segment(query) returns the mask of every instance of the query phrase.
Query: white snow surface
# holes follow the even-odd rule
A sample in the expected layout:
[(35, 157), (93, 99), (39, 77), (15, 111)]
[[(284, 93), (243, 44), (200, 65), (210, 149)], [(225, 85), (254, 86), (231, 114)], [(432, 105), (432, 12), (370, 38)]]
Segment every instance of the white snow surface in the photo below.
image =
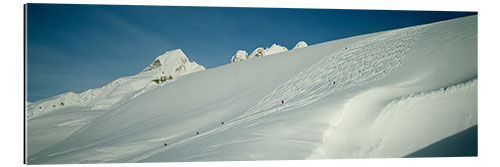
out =
[[(259, 52), (275, 54), (250, 61), (244, 61), (186, 75), (166, 84), (144, 88), (141, 77), (149, 78), (161, 70), (153, 63), (150, 69), (128, 78), (111, 82), (131, 90), (142, 87), (111, 107), (93, 109), (83, 106), (62, 107), (44, 115), (28, 119), (28, 164), (132, 162), (267, 160), (327, 159), (338, 158), (403, 157), (477, 124), (477, 16), (469, 16), (456, 19), (336, 40), (287, 51), (277, 45)], [(79, 94), (71, 94), (63, 96), (78, 99), (84, 96)], [(96, 101), (105, 101), (115, 96), (98, 96), (103, 98)], [(46, 100), (63, 99), (62, 95)], [(39, 105), (43, 102), (35, 102), (27, 106)], [(37, 107), (28, 107), (28, 113)], [(83, 92), (86, 97), (93, 97)]]
[(292, 50), (299, 48), (307, 47), (309, 45), (304, 41), (299, 41), (293, 48)]

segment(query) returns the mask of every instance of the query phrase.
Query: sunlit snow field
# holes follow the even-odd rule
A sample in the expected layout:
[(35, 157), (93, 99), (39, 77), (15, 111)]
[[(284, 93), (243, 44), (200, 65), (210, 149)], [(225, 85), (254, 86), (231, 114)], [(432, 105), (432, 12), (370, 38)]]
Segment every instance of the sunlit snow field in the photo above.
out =
[[(477, 126), (478, 81), (477, 64), (477, 16), (469, 16), (445, 21), (352, 37), (303, 47), (237, 62), (211, 69), (207, 69), (189, 60), (181, 50), (169, 51), (159, 58), (163, 64), (172, 65), (157, 68), (153, 63), (137, 75), (118, 79), (103, 87), (87, 91), (80, 94), (69, 93), (28, 104), (27, 109), (27, 164), (138, 162), (268, 160), (294, 160), (315, 159), (404, 157), (409, 156), (477, 156), (477, 133), (463, 133), (449, 140), (444, 140)], [(171, 74), (174, 78), (161, 83), (151, 82), (165, 73)], [(437, 155), (432, 148), (453, 148)], [(476, 138), (476, 142), (458, 142)], [(424, 149), (428, 149), (420, 153), (414, 153)]]

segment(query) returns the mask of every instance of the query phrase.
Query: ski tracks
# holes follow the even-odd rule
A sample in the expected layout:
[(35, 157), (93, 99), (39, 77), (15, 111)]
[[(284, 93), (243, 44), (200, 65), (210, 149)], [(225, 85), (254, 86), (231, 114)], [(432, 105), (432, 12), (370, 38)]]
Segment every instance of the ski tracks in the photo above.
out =
[[(297, 75), (293, 77), (288, 81), (280, 85), (273, 91), (267, 95), (256, 105), (249, 109), (245, 116), (261, 113), (270, 113), (278, 111), (285, 111), (301, 107), (313, 103), (322, 98), (335, 92), (354, 87), (378, 80), (384, 77), (392, 71), (400, 64), (402, 59), (406, 56), (410, 46), (418, 36), (423, 26), (417, 26), (408, 28), (384, 32), (363, 40), (352, 43), (326, 57), (309, 67), (305, 69)], [(279, 104), (281, 100), (285, 101), (284, 105)]]

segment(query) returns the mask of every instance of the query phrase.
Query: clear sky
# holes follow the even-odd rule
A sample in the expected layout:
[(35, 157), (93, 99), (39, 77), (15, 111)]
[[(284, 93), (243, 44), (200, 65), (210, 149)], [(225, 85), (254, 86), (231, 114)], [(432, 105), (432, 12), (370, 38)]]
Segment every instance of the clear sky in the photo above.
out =
[(268, 47), (274, 43), (284, 46), (290, 49), (300, 40), (306, 41), (309, 45), (364, 34), (445, 20), (475, 14), (476, 12), (399, 11), (369, 10), (300, 9), (268, 8), (225, 8), (203, 7), (139, 6), (37, 4), (27, 4), (26, 37), (27, 60), (26, 69), (27, 99), (31, 102), (71, 91), (77, 93), (90, 89), (101, 87), (118, 78), (137, 74), (152, 62), (154, 58), (169, 50), (181, 48), (190, 59), (208, 68), (213, 68), (230, 63), (231, 58), (237, 50), (243, 49), (250, 53), (257, 47)]

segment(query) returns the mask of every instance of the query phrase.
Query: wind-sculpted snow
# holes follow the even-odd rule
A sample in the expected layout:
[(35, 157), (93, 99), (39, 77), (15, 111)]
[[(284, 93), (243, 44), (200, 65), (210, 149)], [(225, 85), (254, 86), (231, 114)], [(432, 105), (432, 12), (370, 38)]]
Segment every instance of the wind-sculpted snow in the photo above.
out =
[[(314, 159), (329, 157), (344, 158), (353, 158), (360, 157), (371, 158), (394, 157), (402, 157), (407, 155), (442, 139), (449, 136), (471, 127), (477, 125), (477, 101), (471, 99), (477, 99), (477, 78), (464, 83), (430, 91), (411, 94), (388, 101), (377, 107), (380, 103), (373, 103), (374, 99), (381, 97), (383, 99), (394, 94), (399, 94), (396, 88), (383, 86), (376, 88), (358, 95), (344, 106), (344, 111), (340, 120), (325, 133), (325, 144), (318, 148), (309, 158)], [(476, 143), (469, 143), (467, 144), (473, 145)]]
[[(321, 98), (338, 91), (354, 87), (381, 79), (396, 68), (401, 63), (401, 59), (405, 57), (410, 46), (417, 37), (424, 26), (414, 27), (390, 31), (347, 45), (343, 49), (323, 58), (323, 59), (298, 74), (285, 83), (277, 87), (273, 92), (266, 96), (246, 113), (248, 115), (266, 115), (273, 112), (293, 109), (313, 103)], [(280, 100), (284, 100), (285, 104), (281, 105)]]
[[(467, 129), (477, 124), (477, 100), (470, 99), (477, 99), (477, 78), (467, 82), (441, 89), (428, 92), (421, 92), (417, 94), (413, 94), (391, 101), (383, 108), (371, 127), (371, 139), (367, 148), (366, 157), (402, 157), (416, 150), (420, 149), (424, 146), (418, 144), (406, 145), (408, 143), (432, 143)], [(432, 122), (435, 124), (412, 124), (412, 122), (406, 121), (411, 119), (428, 122)], [(446, 118), (444, 122), (443, 117)], [(400, 127), (393, 127), (397, 125)], [(409, 131), (414, 133), (407, 133)], [(473, 143), (467, 143), (472, 145)]]

